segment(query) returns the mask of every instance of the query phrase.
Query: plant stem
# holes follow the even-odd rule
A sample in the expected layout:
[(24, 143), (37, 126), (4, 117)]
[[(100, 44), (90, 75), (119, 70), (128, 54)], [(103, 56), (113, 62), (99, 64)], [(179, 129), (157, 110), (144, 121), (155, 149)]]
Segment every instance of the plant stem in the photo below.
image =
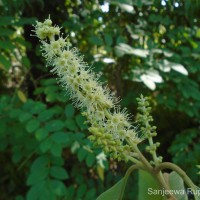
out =
[(193, 190), (194, 194), (195, 200), (199, 200), (199, 198), (195, 192), (195, 191), (197, 188), (197, 187), (187, 175), (180, 167), (172, 163), (168, 162), (165, 162), (160, 164), (154, 169), (157, 171), (159, 171), (165, 169), (170, 169), (178, 173), (187, 185), (189, 187)]

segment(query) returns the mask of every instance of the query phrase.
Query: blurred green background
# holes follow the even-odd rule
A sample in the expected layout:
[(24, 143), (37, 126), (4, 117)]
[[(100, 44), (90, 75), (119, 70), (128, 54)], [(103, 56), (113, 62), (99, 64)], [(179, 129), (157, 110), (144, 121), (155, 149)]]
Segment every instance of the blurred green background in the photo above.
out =
[[(53, 22), (62, 27), (62, 31), (69, 37), (73, 45), (79, 48), (85, 59), (96, 73), (102, 73), (101, 80), (110, 87), (113, 92), (122, 99), (120, 103), (123, 107), (127, 107), (135, 120), (137, 113), (137, 107), (136, 98), (141, 94), (151, 97), (151, 102), (153, 109), (154, 123), (158, 128), (158, 136), (154, 139), (162, 143), (157, 153), (164, 157), (164, 161), (172, 161), (182, 167), (190, 176), (196, 184), (200, 184), (196, 166), (200, 161), (200, 134), (199, 129), (200, 119), (200, 3), (196, 0), (104, 0), (57, 0), (53, 1), (41, 0), (0, 0), (0, 163), (0, 200), (92, 200), (105, 190), (110, 187), (123, 176), (130, 163), (123, 163), (117, 162), (104, 155), (101, 149), (94, 148), (87, 138), (89, 133), (79, 110), (74, 109), (68, 95), (57, 83), (55, 78), (46, 67), (40, 51), (38, 38), (29, 35), (35, 34), (31, 31), (36, 20), (42, 21), (50, 15)], [(130, 177), (125, 199), (128, 200), (137, 199), (137, 173)]]

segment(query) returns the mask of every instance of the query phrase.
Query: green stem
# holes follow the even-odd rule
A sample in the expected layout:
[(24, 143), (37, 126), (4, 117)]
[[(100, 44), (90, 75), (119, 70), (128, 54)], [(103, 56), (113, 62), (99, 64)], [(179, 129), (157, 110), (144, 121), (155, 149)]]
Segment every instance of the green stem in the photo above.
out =
[(196, 195), (195, 192), (197, 188), (197, 187), (183, 170), (178, 166), (172, 163), (168, 162), (165, 162), (160, 164), (154, 169), (157, 171), (159, 171), (165, 169), (170, 169), (178, 173), (187, 185), (189, 187), (193, 190), (194, 194), (195, 200), (199, 200), (198, 195), (197, 197), (197, 193)]
[(141, 167), (143, 167), (142, 162), (133, 157), (129, 156), (128, 159), (134, 163)]
[[(163, 186), (164, 188), (164, 189), (169, 191), (170, 189), (169, 184), (168, 186), (165, 180), (161, 171), (157, 171), (155, 174), (156, 177), (162, 188)], [(176, 200), (176, 199), (173, 195), (169, 194), (166, 194), (167, 198), (171, 200)]]
[(153, 168), (147, 159), (146, 159), (138, 148), (136, 144), (132, 144), (132, 146), (137, 154), (138, 154), (139, 159), (143, 164), (145, 167), (147, 171), (152, 172), (153, 170)]

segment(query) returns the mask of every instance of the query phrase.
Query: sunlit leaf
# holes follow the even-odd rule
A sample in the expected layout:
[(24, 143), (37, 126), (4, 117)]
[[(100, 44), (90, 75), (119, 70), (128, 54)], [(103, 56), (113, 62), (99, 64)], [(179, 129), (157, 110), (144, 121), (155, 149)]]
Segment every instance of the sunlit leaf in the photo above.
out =
[(115, 51), (118, 56), (120, 57), (126, 54), (134, 55), (140, 57), (146, 58), (149, 54), (149, 51), (144, 49), (139, 49), (133, 48), (130, 46), (126, 44), (122, 43), (121, 43), (115, 47)]
[(175, 64), (171, 66), (173, 70), (174, 70), (184, 75), (188, 75), (188, 72), (184, 66), (180, 64)]

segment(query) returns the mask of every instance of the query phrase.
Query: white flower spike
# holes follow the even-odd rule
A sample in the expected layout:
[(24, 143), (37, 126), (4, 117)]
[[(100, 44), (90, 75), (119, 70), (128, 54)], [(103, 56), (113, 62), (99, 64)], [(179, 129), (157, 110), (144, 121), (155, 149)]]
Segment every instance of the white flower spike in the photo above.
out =
[(77, 48), (71, 46), (71, 45), (67, 38), (63, 38), (60, 32), (60, 28), (57, 26), (52, 26), (52, 21), (48, 19), (43, 22), (44, 23), (38, 22), (35, 26), (35, 34), (40, 39), (42, 44), (41, 48), (44, 56), (47, 60), (47, 64), (53, 67), (51, 71), (59, 76), (59, 82), (70, 94), (76, 107), (86, 109), (84, 113), (91, 126), (90, 131), (93, 135), (89, 138), (93, 140), (107, 152), (111, 153), (115, 158), (122, 159), (127, 161), (133, 154), (132, 148), (127, 146), (129, 138), (137, 144), (142, 141), (137, 135), (129, 120), (129, 117), (125, 110), (120, 111), (119, 107), (116, 107), (114, 98), (110, 93), (109, 89), (105, 87), (98, 81), (98, 77), (94, 75), (87, 63), (85, 63)]

